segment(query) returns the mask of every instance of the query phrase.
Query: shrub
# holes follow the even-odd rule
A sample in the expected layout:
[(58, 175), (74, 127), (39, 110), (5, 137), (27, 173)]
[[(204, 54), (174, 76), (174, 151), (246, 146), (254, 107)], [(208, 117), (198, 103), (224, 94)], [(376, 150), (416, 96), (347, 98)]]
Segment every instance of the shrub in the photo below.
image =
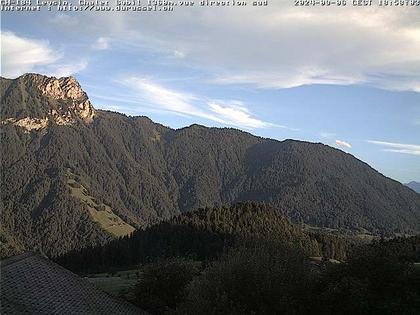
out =
[(176, 305), (184, 298), (184, 290), (187, 285), (200, 271), (200, 263), (182, 258), (170, 258), (172, 259), (161, 260), (151, 264), (144, 266), (140, 279), (135, 288), (135, 300), (138, 305), (144, 309), (154, 314), (162, 314), (168, 311), (175, 309)]
[(304, 256), (298, 251), (276, 242), (252, 241), (233, 249), (218, 261), (214, 263), (188, 286), (188, 295), (185, 302), (177, 311), (181, 314), (293, 314), (301, 313), (304, 306), (303, 299), (305, 298), (310, 274)]

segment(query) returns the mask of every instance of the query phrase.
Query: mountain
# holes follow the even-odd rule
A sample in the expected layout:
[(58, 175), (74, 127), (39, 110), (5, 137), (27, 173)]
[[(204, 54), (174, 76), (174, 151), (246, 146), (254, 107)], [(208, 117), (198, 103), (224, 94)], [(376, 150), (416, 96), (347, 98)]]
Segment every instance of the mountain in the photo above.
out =
[(1, 230), (2, 252), (10, 253), (17, 248), (39, 249), (51, 257), (74, 249), (107, 242), (114, 238), (130, 234), (134, 229), (147, 227), (162, 220), (194, 209), (246, 201), (266, 202), (273, 205), (293, 221), (319, 227), (365, 231), (376, 234), (413, 233), (420, 231), (420, 196), (405, 186), (380, 174), (365, 163), (346, 153), (322, 144), (291, 140), (279, 141), (257, 137), (245, 132), (229, 128), (209, 128), (197, 125), (175, 130), (153, 122), (146, 117), (128, 117), (122, 114), (95, 109), (75, 78), (51, 78), (36, 74), (27, 74), (13, 80), (1, 78), (1, 131), (2, 201)]
[(416, 192), (420, 194), (420, 183), (415, 181), (412, 181), (404, 185), (410, 188)]

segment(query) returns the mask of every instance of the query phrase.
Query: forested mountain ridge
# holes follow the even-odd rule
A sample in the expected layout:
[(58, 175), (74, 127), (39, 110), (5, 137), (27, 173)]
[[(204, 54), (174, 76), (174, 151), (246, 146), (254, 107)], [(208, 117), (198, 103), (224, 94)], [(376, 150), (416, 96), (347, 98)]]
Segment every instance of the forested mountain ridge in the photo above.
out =
[(279, 141), (261, 138), (230, 128), (208, 128), (196, 125), (176, 130), (155, 123), (146, 117), (128, 117), (122, 114), (94, 109), (87, 96), (73, 78), (54, 79), (30, 73), (14, 80), (1, 79), (2, 212), (1, 219), (4, 248), (13, 252), (14, 243), (32, 249), (40, 249), (52, 256), (74, 249), (108, 241), (113, 237), (112, 232), (116, 227), (123, 231), (148, 226), (161, 220), (194, 209), (246, 201), (263, 201), (272, 204), (294, 221), (321, 227), (356, 229), (364, 229), (376, 234), (413, 233), (420, 231), (420, 196), (403, 185), (384, 176), (351, 155), (325, 145), (291, 140)]
[(329, 234), (324, 232), (312, 232), (292, 223), (280, 212), (269, 204), (247, 202), (215, 208), (203, 208), (181, 214), (142, 230), (137, 230), (131, 235), (121, 239), (115, 240), (102, 246), (92, 247), (78, 251), (71, 252), (57, 258), (58, 263), (73, 271), (82, 274), (102, 272), (171, 257), (186, 257), (201, 261), (211, 261), (219, 258), (222, 253), (240, 243), (256, 240), (262, 240), (284, 244), (288, 244), (300, 250), (307, 256), (321, 257), (343, 261), (353, 247), (365, 242), (355, 237)]

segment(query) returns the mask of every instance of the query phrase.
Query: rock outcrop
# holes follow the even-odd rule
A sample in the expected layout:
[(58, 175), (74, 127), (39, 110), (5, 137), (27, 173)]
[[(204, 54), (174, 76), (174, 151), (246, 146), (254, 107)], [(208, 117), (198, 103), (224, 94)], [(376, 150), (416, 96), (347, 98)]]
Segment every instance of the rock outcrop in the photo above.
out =
[(1, 121), (1, 124), (5, 125), (6, 124), (12, 124), (20, 127), (24, 129), (28, 132), (29, 132), (33, 130), (39, 131), (38, 130), (46, 129), (48, 125), (49, 118), (48, 117), (42, 118), (33, 118), (27, 117), (22, 119), (8, 118), (6, 119)]
[(47, 104), (46, 115), (41, 117), (25, 116), (27, 117), (2, 117), (1, 124), (12, 124), (23, 128), (28, 132), (33, 130), (38, 131), (48, 128), (49, 122), (61, 125), (71, 125), (80, 120), (87, 124), (93, 121), (96, 111), (92, 105), (87, 95), (82, 89), (77, 80), (73, 77), (64, 77), (62, 78), (48, 77), (36, 74), (26, 74), (17, 79), (21, 81), (25, 84), (30, 84), (37, 93), (37, 96), (43, 104)]

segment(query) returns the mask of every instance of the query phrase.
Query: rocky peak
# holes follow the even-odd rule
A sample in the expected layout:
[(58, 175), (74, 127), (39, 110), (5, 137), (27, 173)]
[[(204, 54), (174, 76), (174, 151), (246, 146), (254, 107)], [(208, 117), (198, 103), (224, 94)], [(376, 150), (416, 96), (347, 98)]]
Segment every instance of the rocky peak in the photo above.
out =
[(49, 78), (39, 87), (43, 94), (49, 97), (57, 100), (62, 99), (62, 100), (69, 99), (77, 101), (83, 100), (87, 100), (87, 95), (82, 89), (80, 85), (74, 77), (65, 77), (60, 79), (53, 78)]
[(57, 81), (55, 81), (50, 85), (45, 86), (43, 93), (50, 98), (57, 100), (69, 100), (72, 102), (67, 104), (67, 106), (60, 106), (57, 108), (50, 109), (50, 114), (55, 120), (57, 124), (71, 124), (75, 122), (75, 116), (81, 118), (86, 123), (92, 122), (96, 112), (85, 92), (75, 86), (66, 86), (57, 85)]
[[(84, 123), (91, 123), (95, 116), (96, 112), (87, 95), (82, 89), (77, 80), (73, 77), (63, 77), (61, 78), (49, 77), (37, 74), (26, 74), (14, 80), (21, 84), (31, 91), (36, 93), (43, 101), (39, 103), (42, 104), (43, 112), (48, 114), (46, 116), (38, 117), (10, 117), (3, 121), (2, 124), (11, 123), (26, 129), (26, 131), (43, 129), (47, 128), (49, 121), (61, 125), (70, 125), (81, 119)], [(38, 119), (43, 122), (40, 126)], [(32, 122), (29, 124), (26, 122)], [(28, 125), (28, 128), (24, 127)]]
[(50, 114), (58, 119), (58, 122), (74, 122), (74, 114), (80, 117), (87, 123), (91, 122), (96, 112), (88, 98), (87, 94), (82, 89), (77, 80), (73, 77), (64, 77), (60, 78), (50, 77), (42, 77), (37, 87), (41, 92), (45, 96), (51, 100), (56, 101), (60, 101), (60, 106), (51, 109)]
[(15, 80), (20, 81), (30, 85), (32, 89), (33, 88), (37, 88), (44, 95), (52, 99), (57, 100), (84, 100), (88, 98), (86, 93), (82, 89), (80, 85), (76, 79), (72, 76), (59, 78), (54, 77), (50, 77), (38, 74), (29, 73), (23, 75)]

